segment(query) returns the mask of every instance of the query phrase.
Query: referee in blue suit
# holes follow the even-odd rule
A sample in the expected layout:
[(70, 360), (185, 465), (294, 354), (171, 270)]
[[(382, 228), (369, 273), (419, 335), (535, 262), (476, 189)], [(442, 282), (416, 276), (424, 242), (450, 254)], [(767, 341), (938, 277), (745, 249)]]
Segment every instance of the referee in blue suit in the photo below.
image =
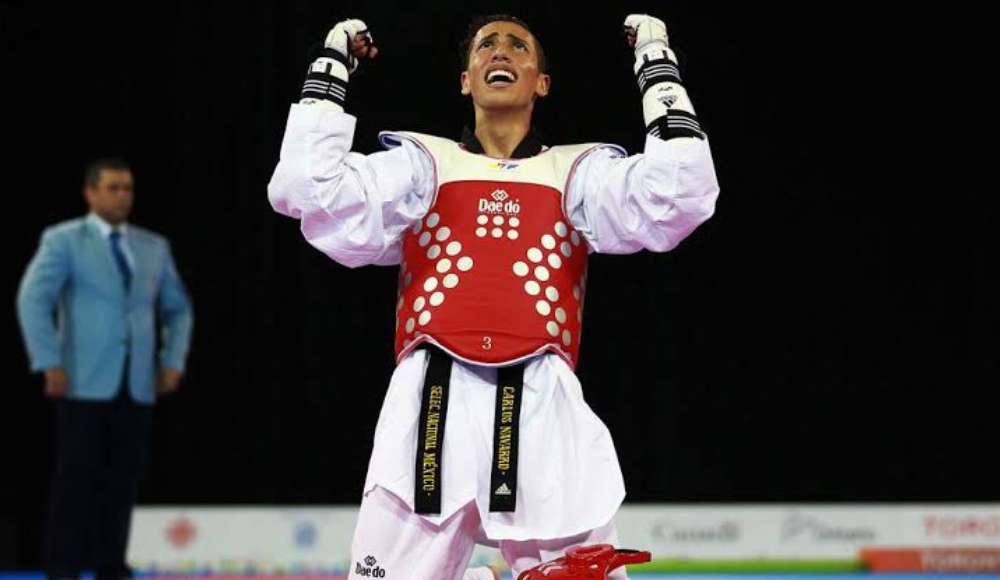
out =
[(162, 236), (127, 222), (134, 196), (134, 178), (126, 160), (110, 158), (93, 161), (84, 172), (84, 194), (90, 213), (46, 228), (20, 283), (17, 299), (17, 314), (32, 371), (43, 373), (45, 394), (55, 402), (56, 454), (49, 500), (43, 563), (48, 580), (77, 579), (84, 571), (93, 570), (97, 580), (119, 580), (133, 576), (126, 559), (132, 511), (149, 447), (152, 409), (158, 397), (176, 391), (183, 373), (192, 335), (193, 315), (188, 293), (176, 269), (169, 242)]

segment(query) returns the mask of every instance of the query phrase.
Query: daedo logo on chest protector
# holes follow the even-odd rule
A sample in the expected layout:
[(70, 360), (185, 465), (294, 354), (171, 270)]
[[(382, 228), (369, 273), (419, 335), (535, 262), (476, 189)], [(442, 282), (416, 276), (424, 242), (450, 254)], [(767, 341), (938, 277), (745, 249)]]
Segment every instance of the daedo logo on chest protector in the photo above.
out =
[(358, 562), (355, 563), (355, 573), (356, 575), (368, 578), (385, 578), (387, 570), (377, 565), (377, 561), (373, 556), (369, 555), (364, 559), (364, 563)]
[(495, 189), (489, 196), (489, 198), (480, 198), (478, 206), (479, 213), (482, 214), (516, 216), (520, 213), (520, 206), (519, 199), (511, 199), (508, 193), (502, 189)]

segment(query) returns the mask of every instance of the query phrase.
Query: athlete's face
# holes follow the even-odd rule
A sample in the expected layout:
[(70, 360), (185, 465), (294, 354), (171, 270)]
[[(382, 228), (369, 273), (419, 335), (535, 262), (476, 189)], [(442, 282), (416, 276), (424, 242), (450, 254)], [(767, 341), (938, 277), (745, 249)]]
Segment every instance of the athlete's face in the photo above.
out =
[(467, 69), (461, 74), (462, 93), (471, 96), (477, 106), (484, 109), (512, 109), (523, 108), (530, 111), (535, 98), (547, 95), (550, 83), (549, 76), (540, 71), (537, 44), (532, 34), (521, 25), (511, 22), (498, 21), (487, 24), (479, 30), (471, 43)]

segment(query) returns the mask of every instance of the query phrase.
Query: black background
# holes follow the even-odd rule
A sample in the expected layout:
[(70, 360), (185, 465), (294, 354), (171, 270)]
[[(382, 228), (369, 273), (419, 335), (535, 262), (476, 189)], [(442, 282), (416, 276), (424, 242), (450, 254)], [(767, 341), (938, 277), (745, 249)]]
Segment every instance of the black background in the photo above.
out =
[(355, 150), (373, 152), (381, 129), (406, 129), (457, 137), (472, 111), (459, 92), (458, 40), (472, 14), (505, 11), (526, 18), (549, 54), (553, 93), (536, 108), (536, 121), (550, 144), (605, 140), (641, 152), (643, 117), (620, 25), (629, 12), (649, 12), (666, 20), (686, 84), (713, 149), (721, 190), (716, 215), (672, 253), (592, 257), (579, 373), (589, 402), (615, 435), (631, 502), (963, 502), (1000, 500), (997, 459), (995, 250), (991, 247), (996, 188), (972, 175), (990, 166), (988, 149), (965, 137), (981, 124), (962, 87), (967, 54), (940, 40), (952, 14), (874, 14), (862, 3), (727, 6), (705, 3), (599, 3), (587, 9), (539, 2), (378, 3), (276, 2), (53, 5), (7, 1), (0, 8), (5, 214), (0, 277), (0, 453), (0, 539), (18, 547), (13, 567), (36, 566), (34, 545), (51, 456), (50, 413), (38, 376), (29, 374), (13, 308), (17, 284), (45, 225), (85, 213), (80, 184), (85, 163), (95, 156), (122, 155), (131, 160), (138, 184), (132, 221), (168, 235), (196, 308), (195, 336), (182, 391), (162, 403), (156, 414), (153, 462), (141, 496), (144, 504), (355, 504), (359, 498), (377, 414), (390, 373), (396, 268), (343, 268), (305, 244), (294, 220), (273, 213), (265, 197), (290, 103), (297, 99), (310, 49), (343, 16), (366, 20), (382, 53), (350, 86), (348, 109), (359, 117)]

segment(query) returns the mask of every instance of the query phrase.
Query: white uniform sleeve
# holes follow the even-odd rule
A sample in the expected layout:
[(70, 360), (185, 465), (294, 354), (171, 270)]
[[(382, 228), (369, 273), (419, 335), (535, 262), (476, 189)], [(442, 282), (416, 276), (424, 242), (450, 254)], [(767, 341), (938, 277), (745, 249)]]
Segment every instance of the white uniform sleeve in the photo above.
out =
[(432, 161), (416, 146), (405, 140), (399, 148), (367, 155), (351, 152), (356, 118), (331, 108), (293, 104), (290, 111), (279, 159), (268, 186), (268, 198), (275, 211), (300, 220), (302, 234), (308, 242), (334, 260), (348, 267), (368, 265), (394, 265), (400, 263), (402, 234), (425, 214), (433, 198), (434, 180)]
[(719, 190), (708, 139), (676, 138), (666, 141), (647, 135), (644, 153), (623, 157), (610, 148), (595, 149), (581, 160), (569, 183), (566, 204), (567, 213), (575, 228), (585, 236), (594, 252), (613, 254), (633, 253), (645, 249), (658, 252), (670, 251), (698, 226), (713, 215)]

